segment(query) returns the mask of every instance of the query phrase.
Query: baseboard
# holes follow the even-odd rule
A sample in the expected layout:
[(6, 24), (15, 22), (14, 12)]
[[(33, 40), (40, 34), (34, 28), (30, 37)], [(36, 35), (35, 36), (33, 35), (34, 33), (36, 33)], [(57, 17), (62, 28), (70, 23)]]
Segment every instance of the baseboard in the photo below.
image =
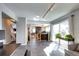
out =
[(12, 42), (3, 43), (3, 45), (8, 45), (12, 43), (14, 41), (10, 41)]

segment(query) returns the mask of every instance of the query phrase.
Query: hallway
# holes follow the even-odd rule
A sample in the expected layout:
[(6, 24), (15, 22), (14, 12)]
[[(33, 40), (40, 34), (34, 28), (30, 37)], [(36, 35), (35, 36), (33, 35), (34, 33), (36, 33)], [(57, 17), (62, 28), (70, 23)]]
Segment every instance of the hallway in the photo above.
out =
[(31, 53), (30, 52), (31, 56), (64, 56), (64, 49), (57, 44), (53, 42), (45, 41), (37, 41), (33, 40), (35, 41), (30, 41), (27, 46), (27, 48)]

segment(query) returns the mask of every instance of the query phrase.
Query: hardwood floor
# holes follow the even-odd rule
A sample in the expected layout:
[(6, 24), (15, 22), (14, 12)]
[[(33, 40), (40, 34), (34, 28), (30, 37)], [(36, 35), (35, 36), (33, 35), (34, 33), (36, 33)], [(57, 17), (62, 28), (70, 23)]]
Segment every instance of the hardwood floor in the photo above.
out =
[(62, 47), (55, 43), (50, 41), (40, 41), (32, 40), (34, 41), (30, 41), (27, 46), (27, 48), (30, 52), (31, 50), (31, 55), (29, 56), (64, 56), (64, 49)]
[[(3, 56), (10, 56), (14, 50), (17, 48), (18, 53), (17, 51), (15, 55), (18, 56), (18, 54), (21, 56), (21, 55), (24, 56), (24, 55), (22, 55), (23, 54), (23, 51), (25, 52), (24, 50), (26, 50), (26, 48), (30, 51), (30, 55), (29, 56), (64, 56), (64, 49), (63, 49), (64, 48), (55, 43), (55, 42), (50, 42), (50, 41), (36, 41), (36, 40), (30, 41), (30, 42), (29, 41), (27, 45), (25, 46), (26, 48), (23, 48), (23, 46), (18, 47), (19, 45), (16, 44), (15, 42), (13, 42), (11, 44), (7, 45), (4, 46), (4, 53)], [(20, 51), (21, 48), (21, 51)], [(18, 48), (17, 47), (18, 47)]]
[(20, 45), (15, 43), (17, 42), (13, 42), (8, 45), (4, 45), (3, 48), (3, 56), (10, 56), (13, 52), (13, 51)]

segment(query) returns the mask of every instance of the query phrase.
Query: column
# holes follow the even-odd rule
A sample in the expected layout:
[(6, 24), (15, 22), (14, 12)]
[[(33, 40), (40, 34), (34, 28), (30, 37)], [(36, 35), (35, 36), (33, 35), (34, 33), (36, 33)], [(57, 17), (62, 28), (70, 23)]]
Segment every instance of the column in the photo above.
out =
[(17, 22), (16, 23), (16, 41), (17, 45), (19, 43), (22, 45), (26, 45), (27, 43), (28, 37), (27, 33), (28, 35), (27, 30), (27, 26), (26, 21), (27, 23), (26, 18), (22, 17), (19, 17)]

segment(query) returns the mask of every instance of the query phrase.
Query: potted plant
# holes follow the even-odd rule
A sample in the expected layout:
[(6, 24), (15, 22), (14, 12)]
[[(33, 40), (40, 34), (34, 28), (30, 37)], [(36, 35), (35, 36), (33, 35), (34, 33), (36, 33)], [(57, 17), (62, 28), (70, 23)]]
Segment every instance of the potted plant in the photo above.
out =
[(59, 46), (60, 44), (60, 39), (62, 39), (61, 34), (62, 33), (57, 33), (56, 36), (57, 39), (59, 39)]
[(72, 35), (71, 34), (67, 34), (64, 36), (64, 40), (68, 41), (68, 43), (71, 41), (75, 42), (74, 41), (74, 39)]
[(61, 33), (57, 33), (56, 36), (56, 38), (61, 39), (62, 37), (61, 38)]

